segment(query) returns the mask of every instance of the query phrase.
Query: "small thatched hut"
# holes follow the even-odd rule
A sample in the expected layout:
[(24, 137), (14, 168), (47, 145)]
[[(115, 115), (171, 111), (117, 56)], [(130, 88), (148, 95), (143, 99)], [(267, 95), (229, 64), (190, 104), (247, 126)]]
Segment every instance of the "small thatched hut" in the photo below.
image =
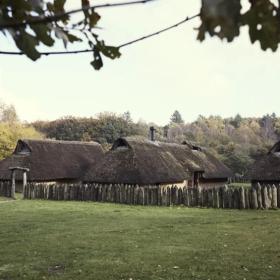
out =
[(279, 141), (271, 148), (267, 154), (258, 160), (252, 165), (250, 173), (251, 181), (253, 186), (254, 186), (259, 183), (262, 185), (263, 184), (279, 184), (280, 182), (280, 141)]
[(129, 137), (127, 138), (121, 138), (115, 141), (111, 150), (107, 152), (102, 160), (96, 165), (89, 169), (84, 178), (84, 182), (91, 182), (105, 184), (118, 184), (141, 185), (156, 185), (160, 186), (173, 185), (182, 186), (186, 184), (185, 182), (186, 176), (184, 169), (172, 154), (157, 142), (139, 138)]
[(15, 170), (15, 180), (20, 183), (23, 179), (23, 173), (27, 173), (27, 181), (42, 183), (42, 182), (71, 183), (79, 181), (86, 170), (89, 166), (93, 166), (103, 157), (104, 153), (100, 144), (93, 142), (80, 142), (66, 141), (44, 140), (30, 140), (19, 140), (15, 149), (12, 155), (4, 160), (0, 161), (0, 181), (5, 181), (10, 180), (12, 171)]
[(194, 144), (186, 141), (181, 144), (165, 143), (159, 143), (163, 148), (171, 153), (180, 163), (184, 168), (187, 175), (186, 178), (192, 178), (188, 180), (188, 186), (194, 187), (199, 185), (203, 188), (212, 187), (217, 187), (225, 185), (228, 181), (233, 175), (232, 171), (219, 160), (205, 149)]
[(185, 173), (186, 186), (187, 185), (191, 187), (198, 186), (199, 184), (199, 180), (202, 175), (204, 171), (204, 169), (200, 166), (197, 158), (192, 151), (188, 146), (179, 144), (171, 143), (159, 142), (158, 144), (161, 148), (170, 153), (174, 156), (174, 157), (180, 164), (183, 168)]

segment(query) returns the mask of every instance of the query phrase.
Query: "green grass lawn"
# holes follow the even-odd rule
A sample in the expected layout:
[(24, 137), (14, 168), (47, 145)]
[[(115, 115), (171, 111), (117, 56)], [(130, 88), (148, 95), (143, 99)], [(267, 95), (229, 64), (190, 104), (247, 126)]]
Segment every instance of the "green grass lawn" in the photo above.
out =
[[(13, 200), (13, 199), (5, 197), (0, 196), (0, 202), (10, 201)], [(20, 193), (16, 193), (15, 195), (16, 199), (22, 199), (22, 194)]]
[(95, 280), (120, 279), (130, 280), (163, 279), (222, 279), (258, 280), (280, 279), (280, 211), (249, 211), (205, 209), (143, 207), (78, 202), (28, 201), (19, 200), (0, 204), (0, 280), (31, 279), (91, 279)]

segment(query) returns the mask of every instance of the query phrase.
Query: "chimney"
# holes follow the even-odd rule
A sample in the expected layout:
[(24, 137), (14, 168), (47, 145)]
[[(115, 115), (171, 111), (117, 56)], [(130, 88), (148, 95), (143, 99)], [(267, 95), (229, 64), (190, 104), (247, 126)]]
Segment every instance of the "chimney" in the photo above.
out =
[(169, 126), (167, 125), (165, 126), (164, 127), (164, 137), (167, 138), (168, 138), (168, 134)]
[(153, 126), (151, 127), (150, 128), (150, 139), (151, 141), (155, 141), (155, 134), (156, 130)]

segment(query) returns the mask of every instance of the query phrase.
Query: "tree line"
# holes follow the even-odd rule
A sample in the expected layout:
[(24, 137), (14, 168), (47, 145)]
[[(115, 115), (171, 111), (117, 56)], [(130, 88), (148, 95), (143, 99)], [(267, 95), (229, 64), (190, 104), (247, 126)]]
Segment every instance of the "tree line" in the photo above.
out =
[(227, 118), (223, 118), (219, 116), (212, 116), (206, 117), (201, 115), (194, 121), (189, 123), (185, 122), (177, 110), (172, 115), (169, 123), (164, 126), (159, 126), (153, 123), (149, 123), (142, 121), (134, 122), (129, 112), (123, 114), (107, 113), (101, 113), (95, 117), (87, 118), (68, 116), (52, 121), (38, 121), (31, 123), (22, 123), (18, 118), (15, 108), (1, 103), (0, 106), (0, 159), (5, 157), (12, 153), (19, 138), (47, 138), (59, 140), (80, 141), (96, 141), (102, 144), (105, 149), (109, 149), (114, 141), (119, 137), (136, 136), (142, 136), (148, 138), (150, 125), (156, 128), (156, 139), (160, 141), (180, 143), (186, 139), (207, 148), (233, 170), (237, 175), (246, 176), (251, 164), (257, 159), (266, 153), (273, 144), (280, 139), (280, 117), (277, 117), (275, 113), (266, 115), (260, 118), (255, 117), (249, 118), (242, 117), (238, 113), (235, 117)]
[(258, 118), (254, 117), (250, 118), (244, 118), (238, 114), (234, 117), (228, 118), (223, 118), (219, 116), (213, 116), (205, 117), (201, 115), (192, 123), (186, 123), (182, 122), (176, 123), (170, 123), (168, 131), (168, 141), (177, 142), (181, 142), (186, 139), (193, 141), (207, 148), (233, 170), (237, 174), (241, 176), (246, 176), (253, 162), (268, 152), (268, 151), (274, 143), (280, 139), (280, 118), (274, 113)]
[(8, 156), (12, 153), (14, 149), (18, 139), (23, 138), (32, 138), (37, 139), (43, 138), (43, 134), (38, 131), (30, 124), (21, 122), (18, 117), (17, 113), (13, 105), (8, 105), (0, 101), (0, 160)]

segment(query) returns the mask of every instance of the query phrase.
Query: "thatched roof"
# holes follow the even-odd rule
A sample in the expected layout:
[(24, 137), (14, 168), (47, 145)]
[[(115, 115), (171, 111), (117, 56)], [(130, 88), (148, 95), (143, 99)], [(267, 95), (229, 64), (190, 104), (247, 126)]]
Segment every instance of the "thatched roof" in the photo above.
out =
[[(102, 158), (104, 154), (103, 150), (100, 144), (93, 142), (56, 141), (52, 140), (19, 140), (13, 154), (9, 157), (1, 161), (0, 162), (0, 180), (6, 180), (10, 179), (10, 173), (9, 168), (14, 167), (30, 168), (28, 175), (28, 180), (35, 181), (47, 181), (69, 179), (73, 180), (78, 179), (82, 176), (87, 168), (96, 164), (96, 162)], [(22, 179), (19, 175), (16, 179)]]
[(200, 165), (198, 161), (198, 159), (193, 152), (188, 146), (179, 144), (159, 142), (160, 147), (166, 151), (170, 152), (183, 167), (186, 173), (187, 172), (192, 172), (192, 173), (197, 171), (204, 172), (204, 170)]
[(208, 179), (216, 179), (229, 178), (233, 177), (233, 173), (229, 168), (213, 155), (205, 149), (200, 149), (202, 150), (193, 150), (194, 155), (197, 157), (198, 161), (197, 161), (203, 170), (204, 168), (203, 178)]
[(184, 169), (172, 154), (167, 150), (162, 147), (159, 143), (140, 138), (127, 137), (129, 138), (121, 138), (116, 141), (115, 142), (111, 150), (105, 154), (105, 156), (97, 165), (92, 167), (86, 174), (83, 180), (87, 182), (106, 183), (129, 184), (147, 185), (158, 184), (169, 184), (182, 182), (186, 179), (186, 175)]
[(219, 179), (232, 177), (233, 175), (232, 171), (226, 166), (218, 159), (210, 153), (208, 152), (206, 148), (203, 148), (194, 143), (185, 141), (181, 144), (160, 143), (160, 145), (173, 154), (175, 158), (179, 161), (186, 171), (189, 170), (193, 172), (199, 171), (204, 173), (201, 175), (206, 179)]
[(278, 141), (267, 154), (258, 160), (252, 165), (250, 174), (251, 180), (256, 181), (280, 181), (280, 141)]

